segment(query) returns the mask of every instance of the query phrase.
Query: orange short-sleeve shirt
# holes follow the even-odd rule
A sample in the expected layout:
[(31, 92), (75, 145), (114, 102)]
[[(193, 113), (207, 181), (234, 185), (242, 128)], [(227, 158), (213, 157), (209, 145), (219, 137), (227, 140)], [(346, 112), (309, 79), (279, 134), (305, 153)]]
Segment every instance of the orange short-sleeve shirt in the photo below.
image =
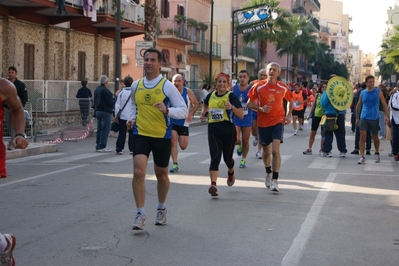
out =
[(251, 89), (248, 94), (250, 101), (256, 103), (260, 106), (270, 105), (272, 107), (269, 113), (258, 112), (258, 118), (257, 122), (259, 127), (267, 127), (276, 125), (281, 123), (284, 124), (285, 120), (284, 99), (289, 102), (291, 99), (291, 94), (290, 90), (287, 85), (279, 81), (275, 84), (269, 84), (266, 80), (262, 80), (255, 84)]

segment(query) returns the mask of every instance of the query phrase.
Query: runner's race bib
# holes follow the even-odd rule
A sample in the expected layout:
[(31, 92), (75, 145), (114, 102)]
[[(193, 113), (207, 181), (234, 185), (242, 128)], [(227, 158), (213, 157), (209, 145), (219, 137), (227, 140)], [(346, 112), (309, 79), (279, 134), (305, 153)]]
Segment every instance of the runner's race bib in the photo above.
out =
[(224, 119), (224, 109), (211, 109), (209, 110), (210, 116), (210, 120), (213, 121), (223, 121)]
[(247, 104), (242, 102), (241, 105), (242, 105), (242, 109), (244, 114), (244, 116), (248, 114), (248, 109), (246, 105)]
[(300, 106), (300, 101), (294, 101), (294, 108), (299, 108)]

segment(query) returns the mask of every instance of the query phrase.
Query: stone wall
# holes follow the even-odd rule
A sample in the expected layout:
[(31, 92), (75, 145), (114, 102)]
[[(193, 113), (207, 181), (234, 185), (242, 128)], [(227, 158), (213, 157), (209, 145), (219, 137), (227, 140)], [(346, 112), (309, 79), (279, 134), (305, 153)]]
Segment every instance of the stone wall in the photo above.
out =
[(35, 49), (34, 58), (34, 80), (77, 80), (78, 76), (78, 52), (85, 52), (86, 56), (86, 77), (90, 80), (98, 80), (103, 73), (102, 65), (103, 55), (109, 55), (109, 67), (108, 71), (110, 80), (114, 80), (114, 62), (115, 46), (114, 39), (106, 38), (100, 35), (84, 33), (64, 27), (59, 27), (51, 25), (41, 25), (20, 20), (10, 17), (0, 17), (0, 48), (1, 54), (0, 59), (1, 73), (6, 76), (8, 67), (13, 66), (17, 67), (19, 79), (24, 80), (24, 44), (33, 44)]
[(81, 123), (81, 116), (79, 111), (70, 111), (72, 112), (64, 113), (55, 113), (45, 114), (41, 113), (35, 114), (33, 114), (33, 118), (35, 122), (34, 127), (37, 133), (37, 131), (39, 131), (52, 128), (64, 127), (73, 125), (77, 125)]

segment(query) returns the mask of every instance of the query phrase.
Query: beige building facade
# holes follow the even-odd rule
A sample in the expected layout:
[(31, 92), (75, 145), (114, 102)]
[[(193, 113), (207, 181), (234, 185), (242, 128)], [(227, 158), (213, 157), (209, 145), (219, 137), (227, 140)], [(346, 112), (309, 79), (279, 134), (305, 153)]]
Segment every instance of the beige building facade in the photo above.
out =
[[(172, 1), (164, 0), (158, 0), (157, 5), (159, 16), (157, 21), (156, 48), (162, 52), (163, 56), (163, 60), (161, 70), (161, 74), (170, 80), (176, 74), (181, 74), (186, 81), (187, 86), (193, 89), (199, 89), (204, 83), (208, 83), (210, 66), (210, 24), (211, 0), (193, 0), (189, 1), (181, 0)], [(122, 54), (125, 59), (122, 66), (122, 76), (131, 75), (135, 80), (141, 78), (143, 74), (142, 62), (139, 55), (137, 57), (137, 42), (143, 41), (143, 35), (125, 39), (122, 45)], [(221, 38), (219, 29), (216, 24), (213, 28), (212, 53), (212, 67), (213, 77), (217, 73), (222, 71), (220, 62), (221, 52), (221, 48), (218, 42)], [(217, 14), (217, 9), (215, 8), (214, 13)], [(214, 15), (215, 18), (220, 15)]]

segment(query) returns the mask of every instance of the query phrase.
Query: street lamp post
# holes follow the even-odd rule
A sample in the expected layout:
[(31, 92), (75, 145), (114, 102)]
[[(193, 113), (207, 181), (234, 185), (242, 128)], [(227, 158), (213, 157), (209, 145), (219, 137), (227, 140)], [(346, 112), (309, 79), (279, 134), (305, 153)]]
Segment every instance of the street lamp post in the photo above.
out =
[(121, 46), (120, 35), (121, 31), (120, 22), (121, 18), (120, 17), (121, 10), (120, 9), (120, 0), (116, 0), (116, 26), (115, 33), (116, 31), (115, 46), (115, 93), (119, 88), (119, 80), (121, 73)]
[(211, 18), (210, 25), (210, 42), (209, 65), (209, 79), (208, 83), (210, 87), (212, 84), (212, 70), (213, 46), (213, 17), (214, 5), (214, 1), (212, 0), (211, 3), (211, 15), (210, 20)]

